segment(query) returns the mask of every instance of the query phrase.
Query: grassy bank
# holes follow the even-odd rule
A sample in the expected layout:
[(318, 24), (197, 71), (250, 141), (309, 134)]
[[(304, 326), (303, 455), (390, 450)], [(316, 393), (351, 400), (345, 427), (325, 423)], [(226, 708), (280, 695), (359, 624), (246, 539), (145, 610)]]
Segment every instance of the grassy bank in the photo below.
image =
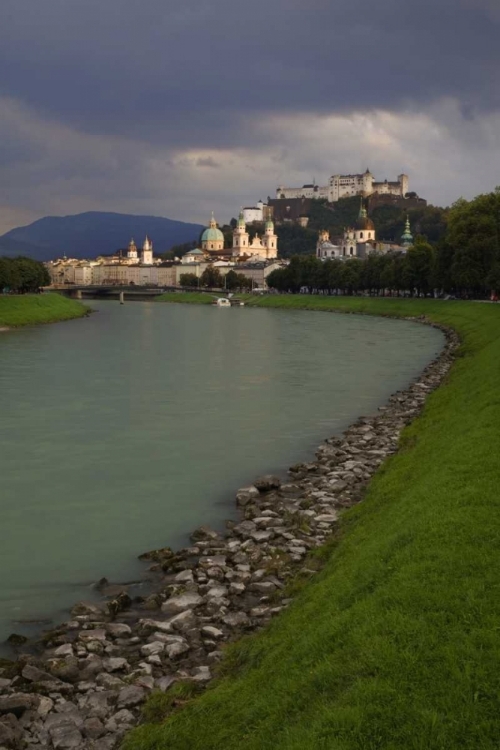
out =
[(156, 301), (195, 304), (211, 304), (214, 302), (215, 296), (206, 292), (167, 292), (155, 298)]
[(0, 295), (0, 326), (13, 327), (43, 323), (50, 323), (85, 316), (89, 309), (80, 303), (57, 294), (41, 294), (39, 295)]
[(401, 451), (387, 462), (371, 484), (365, 502), (345, 513), (335, 540), (323, 552), (325, 566), (302, 587), (292, 606), (264, 631), (229, 647), (218, 683), (174, 713), (162, 724), (148, 724), (134, 731), (126, 740), (126, 750), (355, 750), (491, 750), (498, 747), (500, 672), (500, 570), (498, 565), (500, 534), (500, 399), (497, 392), (500, 369), (500, 308), (490, 304), (374, 299), (336, 299), (286, 296), (257, 298), (249, 302), (258, 306), (335, 310), (390, 315), (426, 315), (437, 322), (456, 328), (464, 343), (448, 381), (429, 398), (423, 415), (404, 432)]

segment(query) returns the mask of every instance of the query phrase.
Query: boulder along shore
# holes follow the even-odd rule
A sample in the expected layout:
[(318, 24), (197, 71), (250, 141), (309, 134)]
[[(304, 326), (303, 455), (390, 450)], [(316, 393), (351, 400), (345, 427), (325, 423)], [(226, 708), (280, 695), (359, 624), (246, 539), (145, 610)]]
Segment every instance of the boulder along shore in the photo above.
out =
[(427, 395), (439, 386), (451, 368), (459, 341), (457, 333), (421, 318), (406, 318), (443, 329), (447, 341), (440, 355), (404, 390), (396, 393), (373, 416), (361, 417), (341, 435), (326, 439), (316, 452), (316, 461), (291, 466), (287, 480), (272, 476), (261, 477), (235, 494), (241, 518), (228, 522), (224, 535), (204, 526), (191, 534), (192, 546), (175, 552), (168, 548), (147, 552), (139, 558), (151, 562), (150, 569), (158, 581), (153, 594), (132, 599), (125, 589), (101, 604), (78, 603), (71, 611), (71, 619), (50, 632), (13, 661), (0, 660), (0, 749), (38, 748), (108, 750), (116, 747), (129, 729), (140, 723), (143, 704), (154, 690), (165, 692), (176, 682), (190, 682), (202, 688), (209, 683), (223, 654), (222, 645), (265, 625), (294, 600), (287, 595), (287, 586), (297, 575), (310, 576), (316, 571), (307, 553), (322, 546), (335, 533), (341, 511), (361, 501), (370, 479), (387, 457), (397, 452), (401, 431), (422, 411)]

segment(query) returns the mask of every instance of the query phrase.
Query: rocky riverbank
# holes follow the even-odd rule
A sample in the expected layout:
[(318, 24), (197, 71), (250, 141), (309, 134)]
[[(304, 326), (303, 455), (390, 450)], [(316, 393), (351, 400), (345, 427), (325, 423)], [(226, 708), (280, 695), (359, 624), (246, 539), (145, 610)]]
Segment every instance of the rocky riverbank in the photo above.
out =
[(99, 605), (80, 603), (73, 608), (70, 620), (46, 635), (37, 649), (19, 655), (15, 662), (0, 661), (0, 748), (40, 747), (114, 749), (127, 730), (139, 723), (143, 704), (153, 690), (166, 691), (176, 682), (190, 682), (202, 688), (209, 682), (223, 654), (223, 644), (262, 626), (291, 603), (288, 584), (299, 574), (311, 575), (315, 571), (308, 553), (324, 544), (336, 529), (340, 512), (362, 500), (367, 484), (382, 462), (397, 450), (400, 431), (420, 413), (428, 394), (440, 384), (452, 364), (459, 337), (446, 330), (447, 344), (438, 358), (404, 391), (394, 394), (376, 415), (361, 418), (341, 436), (327, 439), (319, 448), (314, 462), (292, 466), (286, 481), (276, 477), (263, 477), (235, 494), (241, 518), (228, 523), (225, 535), (204, 527), (192, 533), (192, 546), (175, 552), (169, 549), (154, 550), (140, 557), (149, 561), (158, 582), (157, 590), (146, 598), (133, 600), (125, 590)]

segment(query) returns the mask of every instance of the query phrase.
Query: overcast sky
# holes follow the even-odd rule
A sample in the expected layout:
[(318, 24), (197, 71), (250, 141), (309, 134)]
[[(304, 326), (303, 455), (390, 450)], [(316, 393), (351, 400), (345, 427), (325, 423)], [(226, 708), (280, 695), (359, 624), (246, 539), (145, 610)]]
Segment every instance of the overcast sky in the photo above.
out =
[(96, 210), (151, 214), (205, 223), (213, 209), (219, 222), (228, 221), (241, 207), (274, 195), (278, 183), (296, 187), (313, 180), (324, 185), (331, 174), (371, 170), (377, 179), (394, 179), (402, 170), (410, 175), (410, 188), (438, 206), (493, 189), (500, 180), (500, 0), (251, 0), (0, 0), (0, 233), (45, 215), (60, 215)]

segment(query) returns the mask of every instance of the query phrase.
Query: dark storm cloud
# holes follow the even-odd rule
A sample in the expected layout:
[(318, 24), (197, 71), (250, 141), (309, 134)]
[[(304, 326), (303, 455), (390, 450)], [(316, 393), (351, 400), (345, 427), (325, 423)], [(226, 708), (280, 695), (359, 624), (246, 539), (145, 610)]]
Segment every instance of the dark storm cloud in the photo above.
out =
[(27, 104), (53, 119), (91, 133), (128, 135), (172, 146), (215, 147), (249, 144), (259, 136), (251, 124), (260, 114), (314, 112), (321, 114), (355, 109), (421, 107), (444, 97), (457, 97), (465, 117), (499, 106), (500, 18), (493, 0), (421, 0), (415, 3), (398, 0), (255, 0), (249, 2), (238, 0), (98, 0), (2, 0), (0, 38), (0, 93)]
[(204, 222), (214, 209), (219, 217), (231, 218), (239, 206), (273, 194), (277, 184), (301, 185), (314, 177), (322, 183), (331, 173), (371, 168), (380, 179), (409, 171), (411, 187), (432, 201), (443, 203), (494, 187), (500, 167), (500, 44), (500, 0), (214, 0), (0, 0), (0, 231), (45, 214), (74, 213), (90, 209), (151, 213)]

